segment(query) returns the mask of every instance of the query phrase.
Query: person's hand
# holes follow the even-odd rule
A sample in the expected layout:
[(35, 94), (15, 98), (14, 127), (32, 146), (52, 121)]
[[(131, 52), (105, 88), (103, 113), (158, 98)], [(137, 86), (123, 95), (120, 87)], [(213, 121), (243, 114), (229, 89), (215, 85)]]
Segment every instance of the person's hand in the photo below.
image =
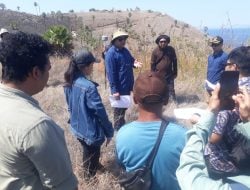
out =
[(250, 94), (248, 92), (246, 87), (244, 87), (240, 89), (241, 93), (239, 93), (236, 95), (232, 96), (233, 100), (235, 101), (236, 105), (240, 106), (239, 107), (240, 116), (243, 122), (245, 122), (250, 121)]
[(109, 143), (110, 145), (110, 143), (112, 139), (113, 138), (107, 138), (106, 141), (106, 145), (107, 147)]
[(113, 96), (115, 99), (116, 100), (120, 100), (120, 95), (117, 91), (117, 93), (114, 93)]
[(219, 111), (220, 107), (219, 93), (220, 89), (220, 85), (218, 83), (215, 88), (212, 92), (212, 95), (209, 100), (208, 105), (208, 109), (207, 107), (208, 111), (210, 111), (216, 113)]
[(143, 64), (143, 63), (140, 62), (136, 60), (134, 62), (134, 66), (137, 68), (141, 68)]
[(201, 116), (195, 113), (189, 118), (189, 120), (191, 123), (192, 124), (196, 124), (199, 120)]

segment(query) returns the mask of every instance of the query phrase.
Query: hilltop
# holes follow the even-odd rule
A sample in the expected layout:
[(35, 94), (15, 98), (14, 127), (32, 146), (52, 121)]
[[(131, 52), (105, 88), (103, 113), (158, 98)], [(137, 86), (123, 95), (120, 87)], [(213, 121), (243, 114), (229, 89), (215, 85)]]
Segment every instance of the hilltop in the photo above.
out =
[(0, 26), (12, 30), (20, 30), (28, 32), (43, 34), (51, 25), (63, 25), (72, 31), (77, 31), (77, 33), (82, 33), (82, 29), (86, 29), (94, 35), (92, 36), (100, 41), (101, 35), (106, 35), (110, 38), (112, 33), (118, 28), (122, 28), (129, 32), (131, 38), (130, 45), (135, 51), (146, 50), (144, 49), (153, 47), (155, 38), (160, 34), (167, 34), (171, 36), (173, 42), (178, 42), (173, 45), (182, 46), (184, 41), (185, 44), (198, 45), (202, 42), (203, 43), (206, 38), (200, 31), (186, 23), (184, 23), (173, 18), (168, 15), (157, 12), (149, 11), (110, 11), (106, 10), (100, 11), (97, 10), (89, 12), (71, 13), (63, 13), (59, 11), (48, 13), (43, 13), (40, 15), (34, 15), (22, 12), (9, 10), (0, 10)]

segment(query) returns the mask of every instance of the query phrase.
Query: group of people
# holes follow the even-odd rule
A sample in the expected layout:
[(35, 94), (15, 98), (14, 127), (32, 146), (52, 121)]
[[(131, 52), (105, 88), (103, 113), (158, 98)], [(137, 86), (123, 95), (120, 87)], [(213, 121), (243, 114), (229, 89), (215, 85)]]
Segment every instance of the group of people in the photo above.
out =
[[(92, 81), (87, 77), (93, 72), (93, 64), (98, 61), (90, 51), (84, 49), (74, 52), (64, 76), (65, 81), (64, 90), (70, 118), (68, 122), (73, 134), (81, 144), (83, 148), (83, 165), (85, 170), (84, 177), (88, 179), (94, 176), (98, 170), (104, 168), (99, 161), (101, 145), (106, 141), (107, 146), (114, 135), (114, 129), (118, 131), (115, 142), (117, 161), (127, 172), (132, 171), (144, 165), (156, 141), (163, 118), (162, 112), (163, 106), (167, 105), (170, 97), (175, 101), (174, 80), (177, 76), (177, 60), (174, 48), (169, 46), (170, 38), (166, 35), (160, 35), (156, 40), (157, 46), (151, 55), (151, 70), (140, 73), (134, 82), (133, 69), (141, 65), (131, 54), (125, 46), (129, 34), (119, 30), (114, 33), (111, 42), (111, 46), (105, 54), (105, 65), (112, 95), (118, 100), (123, 95), (130, 95), (132, 90), (134, 103), (138, 105), (139, 114), (137, 120), (127, 124), (124, 119), (126, 108), (115, 108), (113, 126), (109, 119), (97, 88), (98, 84)], [(49, 78), (51, 45), (38, 35), (19, 32), (8, 34), (0, 43), (0, 60), (2, 67), (2, 77), (0, 87), (0, 118), (0, 189), (10, 190), (15, 189), (44, 189), (77, 190), (77, 180), (73, 172), (63, 130), (40, 108), (38, 103), (32, 96), (43, 90)], [(248, 189), (250, 185), (249, 167), (250, 117), (250, 95), (246, 86), (232, 97), (236, 103), (238, 116), (233, 123), (229, 114), (228, 120), (222, 124), (231, 126), (227, 129), (222, 129), (221, 122), (215, 122), (222, 119), (220, 112), (221, 102), (219, 98), (220, 87), (218, 85), (214, 90), (208, 89), (211, 96), (206, 113), (198, 118), (193, 128), (189, 130), (177, 124), (169, 122), (163, 136), (151, 169), (152, 173), (152, 181), (151, 190), (180, 189), (219, 189), (223, 190), (238, 189)], [(210, 131), (222, 136), (218, 143), (222, 144), (225, 132), (228, 138), (233, 137), (227, 155), (233, 155), (237, 161), (234, 166), (244, 172), (238, 172), (228, 175), (222, 166), (219, 177), (213, 178), (209, 169), (225, 162), (210, 162), (210, 154), (211, 147), (223, 147), (211, 141)], [(243, 46), (232, 51), (227, 57), (227, 61), (224, 68), (239, 70), (240, 74), (240, 86), (248, 84), (250, 73), (250, 48)], [(214, 53), (210, 59), (209, 64), (221, 64), (215, 59), (225, 53), (220, 54)], [(222, 45), (221, 40), (217, 37), (211, 40), (211, 47)], [(215, 132), (216, 128), (220, 128), (221, 133)], [(235, 145), (245, 142), (241, 147)], [(212, 158), (216, 158), (217, 154), (213, 154)], [(234, 154), (241, 151), (240, 155)]]

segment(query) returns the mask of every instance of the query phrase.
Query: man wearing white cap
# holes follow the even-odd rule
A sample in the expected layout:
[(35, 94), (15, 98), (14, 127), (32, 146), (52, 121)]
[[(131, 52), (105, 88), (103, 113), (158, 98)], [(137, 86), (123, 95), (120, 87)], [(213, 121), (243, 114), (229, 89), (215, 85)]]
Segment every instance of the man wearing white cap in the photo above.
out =
[[(105, 60), (108, 79), (110, 84), (111, 94), (116, 98), (114, 99), (119, 100), (121, 95), (129, 95), (133, 88), (134, 81), (133, 70), (134, 67), (140, 67), (141, 63), (135, 60), (127, 48), (125, 47), (126, 41), (128, 37), (128, 33), (123, 31), (119, 30), (114, 33), (111, 42), (111, 46), (105, 56)], [(119, 130), (121, 126), (125, 124), (125, 114), (126, 108), (114, 108), (114, 129)]]
[(5, 36), (9, 34), (8, 30), (4, 28), (1, 28), (0, 33), (0, 43), (4, 37)]

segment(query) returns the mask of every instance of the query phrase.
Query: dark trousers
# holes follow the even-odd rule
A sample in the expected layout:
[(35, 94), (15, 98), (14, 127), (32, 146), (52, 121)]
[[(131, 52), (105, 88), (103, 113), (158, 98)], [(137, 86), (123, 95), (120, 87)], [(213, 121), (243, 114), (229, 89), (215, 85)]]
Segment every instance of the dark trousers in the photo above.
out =
[(100, 151), (100, 146), (87, 145), (83, 140), (78, 139), (78, 140), (81, 144), (83, 148), (83, 164), (85, 177), (87, 178), (91, 177), (95, 175), (99, 165)]
[(176, 98), (175, 90), (174, 83), (174, 78), (173, 77), (171, 78), (166, 79), (167, 84), (169, 93), (169, 98), (174, 100), (175, 102)]
[(114, 129), (118, 131), (125, 123), (125, 113), (127, 109), (128, 108), (114, 108)]

